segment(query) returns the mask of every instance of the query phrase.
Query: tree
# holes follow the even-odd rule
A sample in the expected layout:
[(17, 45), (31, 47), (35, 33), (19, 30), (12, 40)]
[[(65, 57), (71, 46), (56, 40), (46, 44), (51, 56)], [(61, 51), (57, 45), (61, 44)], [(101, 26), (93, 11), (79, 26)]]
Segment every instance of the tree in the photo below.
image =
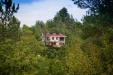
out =
[(41, 40), (42, 32), (46, 31), (44, 30), (45, 24), (41, 21), (37, 21), (34, 27), (33, 25), (32, 28), (33, 33), (35, 36), (37, 40)]
[(76, 4), (81, 8), (89, 8), (90, 12), (90, 14), (108, 14), (113, 17), (113, 13), (112, 15), (113, 11), (112, 12), (113, 8), (113, 1), (111, 0), (71, 0), (75, 2), (73, 3)]
[(14, 5), (16, 4), (11, 1), (13, 0), (0, 0), (0, 65), (1, 63), (0, 68), (0, 74), (3, 75), (10, 75), (9, 72), (9, 68), (11, 68), (13, 67), (9, 67), (7, 64), (11, 63), (9, 61), (8, 63), (9, 56), (11, 56), (12, 51), (14, 51), (16, 43), (17, 43), (17, 40), (19, 40), (19, 36), (20, 26), (19, 28), (20, 24), (20, 23), (16, 17), (14, 17), (14, 13), (15, 13), (17, 12), (19, 8), (19, 3), (17, 7)]
[(61, 9), (54, 18), (55, 21), (59, 20), (58, 21), (66, 22), (66, 19), (67, 21), (70, 17), (70, 15), (68, 13), (67, 9), (65, 7)]
[[(19, 3), (16, 8), (15, 3), (14, 4), (12, 0), (0, 0), (0, 29), (1, 27), (0, 32), (2, 37), (2, 41), (6, 39), (4, 38), (8, 37), (6, 35), (8, 34), (8, 30), (10, 30), (11, 32), (12, 28), (10, 27), (13, 27), (13, 24), (11, 24), (11, 21), (15, 20), (14, 19), (14, 13), (16, 13), (17, 12), (19, 8)], [(19, 26), (18, 27), (19, 29)], [(17, 28), (17, 30), (18, 30), (18, 29)]]
[(17, 12), (19, 8), (19, 3), (16, 8), (15, 6), (15, 3), (12, 2), (12, 0), (0, 0), (0, 21), (5, 25), (7, 25), (12, 17), (13, 17), (14, 13), (16, 13)]

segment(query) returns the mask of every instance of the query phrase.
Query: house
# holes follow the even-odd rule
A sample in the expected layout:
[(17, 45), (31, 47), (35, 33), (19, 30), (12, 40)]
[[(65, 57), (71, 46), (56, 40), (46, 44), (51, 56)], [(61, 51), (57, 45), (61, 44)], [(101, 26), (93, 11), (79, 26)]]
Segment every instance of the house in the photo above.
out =
[(65, 40), (66, 36), (60, 33), (44, 33), (46, 34), (42, 34), (42, 41), (46, 43), (44, 44), (48, 46), (60, 47), (64, 45), (65, 44)]

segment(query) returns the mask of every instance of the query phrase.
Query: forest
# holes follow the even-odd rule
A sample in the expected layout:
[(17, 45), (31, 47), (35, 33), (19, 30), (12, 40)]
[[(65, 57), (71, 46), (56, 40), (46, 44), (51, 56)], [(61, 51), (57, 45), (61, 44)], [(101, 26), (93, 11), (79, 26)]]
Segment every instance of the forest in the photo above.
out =
[[(18, 13), (19, 8), (19, 4), (16, 5), (16, 4), (11, 1), (13, 0), (0, 0), (0, 75), (113, 75), (113, 13), (113, 0), (72, 0), (75, 5), (82, 9), (88, 9), (87, 14), (83, 17), (82, 22), (80, 22), (74, 19), (72, 15), (69, 14), (67, 8), (63, 8), (59, 11), (57, 13), (53, 19), (49, 20), (45, 23), (42, 21), (36, 21), (35, 26), (34, 24), (31, 28), (27, 25), (23, 25), (23, 27), (19, 27), (21, 22), (13, 15), (17, 13)], [(58, 47), (46, 46), (42, 41), (42, 37), (41, 39), (42, 32), (50, 32), (61, 33), (66, 35), (66, 43), (64, 46), (57, 48)]]

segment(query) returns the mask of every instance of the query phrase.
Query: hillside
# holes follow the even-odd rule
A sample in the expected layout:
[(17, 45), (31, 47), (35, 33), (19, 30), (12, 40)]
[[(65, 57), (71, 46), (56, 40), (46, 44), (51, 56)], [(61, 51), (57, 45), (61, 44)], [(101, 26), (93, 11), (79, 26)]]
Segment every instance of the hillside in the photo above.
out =
[[(42, 21), (36, 21), (35, 26), (34, 24), (31, 28), (27, 25), (23, 25), (23, 27), (20, 27), (20, 22), (17, 18), (10, 14), (11, 12), (8, 12), (12, 10), (13, 14), (16, 10), (13, 12), (14, 6), (9, 6), (13, 8), (9, 8), (6, 10), (4, 10), (6, 15), (2, 15), (8, 17), (2, 20), (1, 18), (0, 23), (0, 71), (0, 75), (112, 75), (113, 73), (113, 28), (111, 19), (112, 19), (110, 15), (109, 14), (105, 15), (105, 14), (100, 15), (101, 12), (98, 13), (98, 15), (94, 14), (95, 13), (88, 15), (84, 16), (82, 23), (74, 19), (72, 15), (69, 14), (67, 8), (63, 8), (55, 15), (53, 19), (49, 20), (45, 23)], [(44, 44), (41, 37), (43, 32), (56, 33), (61, 33), (67, 36), (65, 41), (66, 41), (64, 46), (58, 47), (48, 46)], [(7, 19), (8, 18), (12, 19), (11, 20)], [(3, 14), (2, 10), (0, 10)]]

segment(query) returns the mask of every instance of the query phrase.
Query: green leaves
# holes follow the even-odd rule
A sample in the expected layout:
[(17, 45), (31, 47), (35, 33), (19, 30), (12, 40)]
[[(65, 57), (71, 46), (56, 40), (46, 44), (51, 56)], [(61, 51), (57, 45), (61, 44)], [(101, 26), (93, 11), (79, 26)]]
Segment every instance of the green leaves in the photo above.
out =
[(87, 15), (106, 15), (107, 14), (109, 16), (113, 17), (112, 13), (113, 13), (112, 9), (113, 11), (113, 4), (112, 6), (113, 2), (112, 0), (71, 0), (75, 2), (73, 3), (79, 6), (77, 7), (84, 8), (88, 8), (89, 9), (88, 13), (90, 13)]
[(9, 25), (10, 19), (15, 15), (13, 14), (17, 12), (19, 8), (19, 3), (16, 8), (15, 3), (12, 2), (12, 0), (0, 0), (0, 11), (1, 15), (0, 13), (0, 19), (3, 24), (4, 24), (4, 28), (6, 24), (7, 27), (8, 23)]

